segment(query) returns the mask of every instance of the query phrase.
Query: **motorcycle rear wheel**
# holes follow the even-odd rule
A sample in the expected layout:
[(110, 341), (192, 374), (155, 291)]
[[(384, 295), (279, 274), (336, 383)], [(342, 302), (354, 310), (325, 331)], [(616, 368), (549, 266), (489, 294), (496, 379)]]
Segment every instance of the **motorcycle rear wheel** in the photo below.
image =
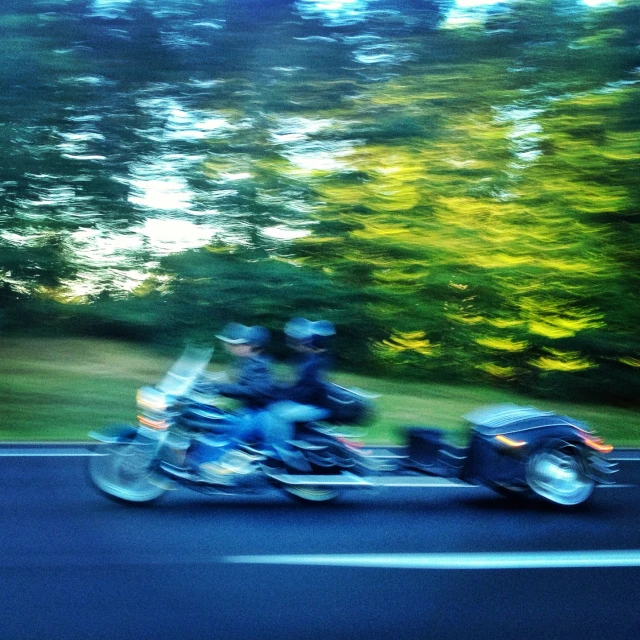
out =
[(100, 447), (96, 454), (88, 459), (88, 476), (94, 487), (103, 495), (108, 498), (119, 502), (140, 504), (150, 502), (158, 498), (167, 490), (150, 482), (155, 474), (151, 466), (152, 458), (141, 445), (132, 443), (122, 443)]
[(288, 487), (283, 489), (295, 500), (307, 503), (312, 503), (329, 502), (335, 500), (339, 497), (340, 493), (338, 490), (316, 487)]

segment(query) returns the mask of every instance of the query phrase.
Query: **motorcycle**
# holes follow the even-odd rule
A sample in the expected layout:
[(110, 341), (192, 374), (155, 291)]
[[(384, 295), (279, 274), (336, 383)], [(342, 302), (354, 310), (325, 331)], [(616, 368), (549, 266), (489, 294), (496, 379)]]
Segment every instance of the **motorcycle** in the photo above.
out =
[[(340, 482), (326, 482), (327, 478), (337, 479), (346, 476), (362, 479), (369, 475), (376, 463), (356, 439), (357, 433), (347, 433), (336, 424), (300, 424), (295, 439), (287, 443), (298, 459), (295, 469), (288, 462), (288, 454), (262, 450), (259, 443), (233, 442), (233, 429), (237, 416), (216, 405), (216, 398), (201, 393), (202, 381), (215, 382), (216, 376), (205, 372), (213, 351), (200, 349), (187, 349), (156, 387), (144, 386), (137, 391), (138, 425), (116, 424), (88, 435), (99, 443), (88, 462), (88, 476), (95, 488), (106, 497), (122, 502), (143, 503), (155, 500), (167, 491), (183, 486), (205, 494), (262, 492), (274, 487), (301, 501), (322, 502), (335, 499), (340, 493)], [(370, 412), (373, 395), (328, 383), (328, 400), (340, 424), (364, 422)], [(216, 453), (216, 448), (225, 452), (217, 464), (218, 472), (214, 475), (199, 472), (197, 466)], [(318, 477), (318, 482), (308, 481)]]
[[(292, 469), (281, 456), (262, 450), (259, 443), (237, 442), (229, 449), (235, 417), (198, 391), (198, 382), (211, 375), (206, 372), (212, 351), (188, 349), (156, 387), (142, 387), (137, 393), (138, 425), (117, 425), (88, 435), (100, 443), (88, 461), (90, 482), (106, 497), (128, 503), (143, 503), (157, 499), (167, 491), (182, 486), (207, 494), (262, 493), (274, 487), (295, 499), (308, 502), (332, 501), (346, 490), (433, 486), (435, 476), (455, 484), (484, 486), (511, 498), (539, 498), (568, 507), (586, 502), (598, 484), (611, 484), (617, 466), (606, 459), (613, 447), (605, 443), (587, 425), (558, 414), (509, 404), (479, 408), (464, 416), (472, 434), (466, 447), (449, 444), (442, 429), (423, 427), (405, 428), (404, 444), (397, 447), (364, 447), (357, 432), (345, 430), (345, 425), (363, 425), (371, 414), (373, 395), (331, 384), (328, 388), (334, 423), (300, 425), (295, 439), (288, 443), (305, 464)], [(217, 446), (226, 450), (215, 476), (198, 473), (188, 461), (205, 459)]]

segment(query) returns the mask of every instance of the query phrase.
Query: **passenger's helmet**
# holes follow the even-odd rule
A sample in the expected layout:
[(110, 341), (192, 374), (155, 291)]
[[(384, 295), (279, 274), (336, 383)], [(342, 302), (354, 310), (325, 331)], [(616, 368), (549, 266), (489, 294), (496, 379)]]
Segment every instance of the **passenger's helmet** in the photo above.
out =
[(335, 335), (335, 326), (330, 322), (325, 320), (311, 321), (301, 317), (297, 317), (289, 321), (284, 328), (284, 332), (288, 339), (295, 344), (301, 344), (318, 349), (326, 349), (329, 337)]

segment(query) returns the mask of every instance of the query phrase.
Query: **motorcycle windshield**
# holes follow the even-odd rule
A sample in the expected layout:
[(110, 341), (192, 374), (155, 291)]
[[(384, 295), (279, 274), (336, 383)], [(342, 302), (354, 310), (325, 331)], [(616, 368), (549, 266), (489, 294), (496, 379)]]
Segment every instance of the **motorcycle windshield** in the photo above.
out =
[(194, 347), (189, 347), (173, 365), (166, 374), (162, 381), (157, 385), (157, 389), (171, 396), (178, 397), (184, 396), (191, 388), (207, 367), (214, 349), (206, 349)]

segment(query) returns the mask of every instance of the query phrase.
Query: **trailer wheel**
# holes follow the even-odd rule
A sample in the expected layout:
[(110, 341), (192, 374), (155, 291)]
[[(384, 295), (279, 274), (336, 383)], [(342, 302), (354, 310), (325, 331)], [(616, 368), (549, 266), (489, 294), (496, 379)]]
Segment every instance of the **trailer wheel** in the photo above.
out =
[(531, 490), (529, 487), (515, 486), (511, 486), (495, 483), (491, 483), (490, 488), (495, 492), (504, 497), (514, 501), (526, 499), (531, 497)]
[(555, 503), (568, 506), (580, 504), (589, 498), (595, 487), (595, 481), (587, 474), (588, 464), (579, 448), (569, 443), (556, 442), (541, 448), (532, 454), (527, 463), (526, 470), (526, 478), (530, 487), (535, 493), (548, 500)]

